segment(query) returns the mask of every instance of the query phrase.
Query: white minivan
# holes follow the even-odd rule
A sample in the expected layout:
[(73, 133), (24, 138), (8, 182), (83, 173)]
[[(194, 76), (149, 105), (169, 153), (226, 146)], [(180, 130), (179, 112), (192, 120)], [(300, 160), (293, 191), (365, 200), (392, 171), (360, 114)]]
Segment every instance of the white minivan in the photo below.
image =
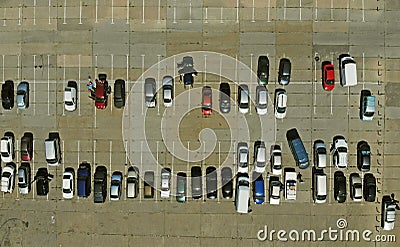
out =
[(249, 212), (250, 194), (250, 182), (249, 177), (247, 173), (238, 173), (237, 176), (237, 184), (235, 200), (236, 211), (239, 213), (247, 213)]
[(313, 170), (313, 198), (315, 203), (319, 204), (324, 203), (326, 202), (327, 194), (327, 177), (325, 173), (324, 173), (322, 169), (318, 169), (314, 167)]
[(50, 138), (45, 140), (45, 157), (47, 162), (49, 166), (58, 166), (60, 161), (61, 161), (61, 156), (60, 143), (59, 138)]

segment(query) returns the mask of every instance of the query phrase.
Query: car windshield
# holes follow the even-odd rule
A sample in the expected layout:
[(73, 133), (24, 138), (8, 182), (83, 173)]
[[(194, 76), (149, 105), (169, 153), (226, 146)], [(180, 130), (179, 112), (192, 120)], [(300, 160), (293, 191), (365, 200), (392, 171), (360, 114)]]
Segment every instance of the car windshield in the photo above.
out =
[(331, 85), (335, 84), (334, 83), (334, 81), (332, 80), (328, 80), (327, 79), (326, 84)]
[(339, 147), (338, 149), (337, 147), (338, 152), (343, 153), (347, 152), (347, 148), (343, 147)]
[(105, 102), (105, 98), (102, 98), (96, 97), (96, 102), (101, 103)]
[(65, 101), (65, 104), (68, 106), (73, 106), (73, 102), (71, 101)]
[(278, 107), (277, 110), (278, 113), (285, 113), (286, 108), (284, 107)]

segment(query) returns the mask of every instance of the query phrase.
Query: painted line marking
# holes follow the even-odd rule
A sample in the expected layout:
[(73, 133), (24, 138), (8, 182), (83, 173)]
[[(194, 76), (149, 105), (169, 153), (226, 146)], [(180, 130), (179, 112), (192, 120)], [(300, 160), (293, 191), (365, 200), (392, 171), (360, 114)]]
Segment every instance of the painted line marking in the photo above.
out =
[(33, 100), (35, 103), (33, 104), (34, 108), (34, 116), (36, 112), (36, 55), (33, 55), (34, 70), (33, 71), (33, 88), (34, 86), (33, 92), (34, 90), (33, 96)]
[(33, 25), (36, 25), (36, 0), (34, 0), (33, 5)]
[(95, 7), (95, 23), (98, 23), (98, 0), (96, 0)]
[(47, 62), (48, 60), (47, 67), (47, 94), (48, 102), (47, 106), (48, 110), (48, 117), (50, 114), (50, 55), (47, 55)]
[(239, 0), (237, 0), (236, 7), (236, 23), (239, 23)]
[(284, 0), (284, 11), (283, 16), (284, 14), (283, 19), (286, 20), (286, 7), (287, 5), (286, 0)]
[[(140, 170), (144, 175), (143, 166), (143, 141), (141, 141), (140, 152)], [(141, 203), (142, 194), (143, 193), (139, 193), (139, 200)], [(139, 190), (141, 186), (140, 185), (143, 183), (139, 183), (139, 188)]]
[(127, 5), (126, 6), (127, 10), (126, 13), (127, 15), (126, 20), (126, 24), (129, 24), (129, 0), (127, 0)]
[(4, 75), (5, 71), (5, 67), (4, 69), (5, 65), (5, 56), (3, 53), (2, 58), (2, 80), (5, 81), (5, 73)]
[(331, 0), (330, 16), (330, 18), (331, 20), (329, 21), (333, 22), (334, 21), (333, 14), (333, 7), (334, 9), (333, 4), (333, 0)]
[(79, 17), (79, 24), (82, 24), (82, 1), (80, 1)]
[[(143, 54), (141, 55), (142, 59), (142, 71), (141, 75), (142, 79), (142, 83), (144, 86), (144, 77), (143, 79), (144, 71), (144, 64), (145, 54)], [(142, 104), (142, 116), (144, 113), (144, 107), (143, 100), (141, 100)]]
[(331, 90), (330, 95), (330, 114), (333, 115), (333, 93)]
[(174, 1), (173, 12), (173, 22), (174, 24), (177, 23), (176, 20), (176, 0)]
[(318, 0), (316, 0), (315, 5), (315, 22), (318, 22)]
[(208, 23), (208, 7), (206, 7), (205, 10), (205, 22), (203, 23)]
[(111, 24), (114, 24), (114, 0), (111, 0)]
[(161, 0), (158, 0), (158, 17), (157, 15), (158, 19), (157, 17), (157, 23), (161, 23), (161, 15), (160, 14), (161, 8), (160, 4), (161, 6)]
[(189, 23), (192, 23), (192, 0), (189, 0)]
[(6, 9), (8, 8), (4, 8), (3, 21), (3, 26), (6, 26)]
[(301, 22), (302, 18), (302, 2), (303, 1), (299, 0), (299, 19)]
[(252, 0), (252, 18), (251, 22), (255, 22), (255, 11), (254, 0)]
[(270, 0), (268, 0), (268, 4), (267, 15), (267, 21), (270, 22)]
[(206, 77), (207, 79), (207, 55), (204, 55), (204, 73), (205, 71), (204, 76), (204, 81), (207, 86), (207, 84), (206, 79), (207, 81)]
[(365, 7), (364, 2), (366, 1), (362, 0), (362, 22), (365, 22)]
[(21, 25), (22, 13), (22, 8), (20, 4), (19, 9), (19, 14), (18, 21), (18, 25)]
[(78, 140), (77, 143), (77, 151), (78, 149), (77, 156), (77, 164), (81, 163), (80, 162), (80, 140)]
[(143, 0), (142, 3), (142, 24), (145, 24), (145, 0)]
[(220, 23), (224, 23), (223, 18), (223, 7), (221, 7), (220, 11), (220, 15), (221, 19), (220, 17)]
[(79, 54), (78, 57), (78, 84), (77, 82), (78, 88), (78, 97), (77, 101), (78, 107), (78, 115), (81, 116), (81, 108), (80, 106), (81, 94), (80, 85), (79, 87), (81, 80), (81, 76), (80, 78), (81, 72), (81, 54)]
[(93, 166), (96, 165), (96, 140), (93, 140)]
[(64, 0), (64, 19), (63, 24), (67, 24), (66, 19), (66, 0)]
[(48, 14), (49, 12), (48, 23), (50, 26), (51, 22), (51, 0), (49, 0), (48, 3)]

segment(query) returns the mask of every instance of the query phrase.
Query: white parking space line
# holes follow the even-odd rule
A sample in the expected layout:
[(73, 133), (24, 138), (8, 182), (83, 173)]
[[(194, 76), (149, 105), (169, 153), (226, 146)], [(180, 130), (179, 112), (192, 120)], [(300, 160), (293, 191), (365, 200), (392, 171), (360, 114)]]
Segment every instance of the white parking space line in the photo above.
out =
[(93, 106), (94, 112), (94, 128), (97, 128), (97, 111), (95, 106)]
[(3, 19), (3, 26), (6, 26), (6, 9), (8, 8), (4, 8)]
[(299, 0), (299, 19), (301, 22), (302, 18), (302, 2), (303, 1)]
[[(145, 59), (144, 61), (145, 57), (145, 54), (141, 54), (142, 60), (142, 68), (141, 66), (142, 70), (141, 76), (142, 78), (142, 82), (144, 86), (144, 80), (145, 80), (143, 76), (144, 74), (144, 65)], [(143, 100), (141, 100), (142, 104), (142, 116), (144, 113), (144, 109)]]
[(220, 56), (220, 68), (219, 72), (220, 76), (220, 83), (222, 80), (222, 53)]
[(48, 117), (50, 114), (50, 55), (47, 55), (47, 60), (48, 58), (47, 63), (48, 61), (47, 66), (47, 94), (48, 102), (47, 106), (48, 110)]
[(221, 143), (219, 140), (218, 145), (218, 161), (219, 161), (218, 163), (220, 166), (221, 162), (221, 153), (220, 155), (221, 147)]
[(287, 5), (286, 0), (284, 0), (284, 6), (283, 19), (286, 20), (286, 7)]
[(36, 55), (33, 55), (33, 66), (34, 64), (33, 73), (33, 92), (34, 90), (33, 95), (33, 102), (35, 102), (33, 105), (34, 109), (33, 107), (34, 114), (35, 116), (36, 111)]
[(347, 116), (349, 116), (349, 110), (350, 106), (349, 108), (350, 104), (350, 87), (346, 88), (348, 89), (347, 92), (348, 97), (347, 108)]
[(22, 9), (21, 5), (19, 5), (19, 9), (18, 20), (18, 25), (21, 25), (22, 13)]
[(220, 11), (220, 15), (221, 19), (220, 17), (220, 22), (221, 24), (224, 23), (223, 18), (223, 7), (221, 7)]
[(126, 79), (128, 86), (127, 84), (128, 91), (128, 93), (130, 89), (129, 86), (129, 54), (126, 54)]
[[(33, 183), (36, 183), (31, 181), (32, 185), (31, 183), (32, 193), (32, 200), (35, 200), (35, 184)], [(35, 170), (35, 163), (33, 159), (32, 162), (32, 172), (31, 176), (33, 179), (36, 173)], [(33, 148), (35, 145), (34, 146), (35, 140), (33, 140)]]
[(80, 161), (80, 140), (78, 140), (77, 143), (77, 162), (79, 165)]
[(255, 22), (255, 11), (254, 0), (252, 0), (252, 18), (251, 22)]
[(239, 0), (237, 0), (236, 5), (236, 23), (239, 23)]
[(77, 24), (82, 24), (82, 1), (80, 1), (79, 16), (79, 23)]
[(95, 23), (98, 23), (98, 0), (96, 0), (95, 5)]
[[(171, 159), (172, 157), (171, 166), (171, 187), (170, 189), (172, 193), (174, 186), (174, 179), (172, 178), (174, 178), (173, 174), (174, 176), (174, 158), (175, 150), (174, 152), (175, 147), (174, 143), (176, 142), (172, 141), (172, 150)], [(170, 201), (170, 202), (174, 201), (172, 199), (173, 196), (171, 196)]]
[(330, 95), (330, 114), (333, 115), (333, 93), (331, 90)]
[[(159, 53), (157, 56), (158, 63), (157, 64), (157, 80), (156, 84), (158, 84), (158, 86), (156, 86), (157, 89), (161, 87), (162, 89), (162, 82), (160, 80), (160, 60), (161, 56)], [(160, 115), (160, 104), (161, 103), (157, 104), (157, 115)]]
[(33, 25), (36, 25), (36, 0), (34, 0), (33, 3)]
[(66, 2), (68, 1), (64, 0), (64, 19), (63, 24), (67, 24), (66, 19), (66, 9), (67, 5), (66, 7), (67, 3)]
[(161, 0), (158, 0), (158, 12), (157, 19), (157, 23), (161, 23), (161, 19), (160, 21), (161, 16), (160, 11), (161, 13), (161, 5), (160, 7), (161, 3)]
[(114, 0), (111, 0), (111, 24), (114, 24)]
[(174, 1), (173, 12), (173, 23), (177, 23), (176, 20), (176, 0)]
[(334, 20), (333, 15), (333, 11), (334, 5), (333, 4), (333, 0), (331, 0), (330, 16), (330, 18), (331, 20), (329, 21), (333, 22)]
[(315, 20), (313, 21), (318, 22), (318, 0), (316, 0), (315, 3)]
[(365, 55), (363, 51), (362, 56), (362, 76), (363, 83), (362, 85), (364, 90), (365, 86)]
[(206, 80), (208, 79), (206, 79), (207, 75), (206, 77), (207, 73), (207, 55), (204, 55), (204, 82), (206, 86), (207, 84)]
[(51, 0), (49, 0), (48, 4), (49, 2), (48, 7), (48, 14), (49, 12), (48, 23), (50, 26), (51, 22)]
[(93, 140), (93, 166), (95, 166), (96, 162), (96, 140)]
[(188, 108), (187, 112), (191, 111), (190, 110), (190, 94), (191, 90), (188, 90), (188, 105), (187, 103), (188, 107), (187, 110)]
[[(140, 152), (140, 171), (139, 173), (143, 174), (143, 181), (144, 179), (143, 163), (143, 141), (141, 141)], [(141, 200), (142, 196), (142, 193), (139, 193), (139, 200), (141, 203), (142, 198)], [(143, 184), (139, 182), (139, 188), (139, 190), (141, 186), (140, 185), (141, 184)]]
[[(317, 60), (316, 62), (314, 58), (314, 84), (313, 82), (314, 86), (314, 96), (313, 111), (315, 116), (316, 112), (316, 106), (317, 102), (316, 104), (317, 98), (316, 88), (317, 80)], [(314, 57), (318, 56), (318, 52), (317, 54), (316, 52)]]
[(267, 15), (267, 21), (270, 22), (270, 0), (268, 0)]
[(129, 24), (129, 0), (127, 0), (126, 8), (127, 8), (126, 14), (127, 14), (126, 20), (126, 24)]
[[(111, 178), (112, 172), (112, 141), (110, 141), (109, 144), (109, 172)], [(111, 201), (111, 194), (109, 197), (109, 201)], [(111, 180), (110, 178), (110, 182), (111, 184)]]
[(98, 68), (98, 57), (99, 56), (95, 55), (95, 78), (97, 76)]
[[(173, 94), (174, 99), (175, 99), (176, 93), (175, 86), (176, 82), (174, 82), (174, 86), (173, 84), (174, 88), (173, 92), (174, 96)], [(174, 54), (173, 56), (173, 66), (177, 65), (176, 64), (176, 58)], [(173, 102), (173, 113), (171, 114), (175, 115), (175, 100)], [(173, 75), (174, 81), (176, 77), (176, 71), (174, 68), (173, 73)]]
[(192, 23), (192, 0), (189, 0), (189, 23)]
[(208, 7), (205, 7), (205, 19), (204, 23), (208, 23)]
[(365, 22), (365, 7), (364, 2), (366, 1), (362, 0), (362, 22)]
[(5, 55), (2, 55), (2, 81), (5, 81)]
[(350, 8), (350, 1), (347, 1), (347, 9), (346, 18), (346, 22), (349, 22)]
[(78, 115), (81, 116), (81, 110), (80, 106), (81, 94), (80, 86), (81, 80), (81, 54), (79, 54), (78, 57), (78, 84), (77, 82), (78, 96), (77, 102), (78, 108)]
[(145, 24), (145, 0), (142, 0), (142, 24)]
[(154, 188), (156, 192), (155, 195), (155, 202), (158, 203), (158, 194), (159, 194), (157, 190), (158, 185), (157, 180), (159, 172), (158, 173), (159, 167), (159, 141), (156, 141), (156, 159), (157, 163), (156, 167), (156, 171), (154, 179), (155, 180), (154, 183), (154, 187), (156, 188)]
[(65, 158), (65, 152), (63, 151), (65, 151), (64, 147), (65, 149), (64, 140), (62, 140), (62, 155), (61, 153), (62, 157), (62, 171), (66, 170), (65, 169), (65, 162), (64, 164)]

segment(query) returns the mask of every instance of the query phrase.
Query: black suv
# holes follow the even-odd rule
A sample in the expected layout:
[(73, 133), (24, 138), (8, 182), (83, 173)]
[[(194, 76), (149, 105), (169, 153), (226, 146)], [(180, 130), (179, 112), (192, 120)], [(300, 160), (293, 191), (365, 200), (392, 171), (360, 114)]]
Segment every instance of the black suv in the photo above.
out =
[(334, 199), (340, 203), (344, 203), (346, 200), (347, 195), (346, 182), (346, 178), (343, 172), (341, 171), (336, 171), (334, 174)]
[(206, 168), (206, 184), (207, 198), (210, 199), (216, 199), (217, 197), (217, 185), (218, 187), (217, 178), (217, 172), (215, 167), (214, 166), (210, 166)]
[(222, 192), (222, 194), (225, 199), (229, 199), (232, 198), (233, 194), (233, 185), (232, 176), (232, 172), (231, 168), (227, 167), (223, 167), (221, 170)]
[(105, 200), (107, 196), (107, 168), (104, 166), (97, 166), (94, 175), (94, 202), (97, 203), (104, 203)]
[(1, 94), (2, 104), (3, 108), (9, 110), (13, 108), (14, 106), (14, 84), (12, 80), (8, 80), (3, 84), (2, 85), (2, 89)]
[(115, 107), (120, 108), (124, 107), (125, 105), (125, 81), (121, 79), (117, 79), (114, 84), (114, 103)]
[(373, 174), (369, 173), (365, 173), (367, 174), (364, 174), (363, 187), (363, 193), (365, 201), (372, 202), (374, 202), (376, 199), (376, 180)]
[(269, 74), (269, 60), (267, 56), (259, 56), (258, 61), (257, 71), (258, 83), (261, 85), (266, 85), (268, 84)]
[(35, 177), (37, 190), (37, 195), (40, 196), (44, 196), (48, 194), (49, 190), (49, 182), (53, 176), (49, 174), (47, 168), (41, 167), (43, 168), (39, 168), (37, 172)]

